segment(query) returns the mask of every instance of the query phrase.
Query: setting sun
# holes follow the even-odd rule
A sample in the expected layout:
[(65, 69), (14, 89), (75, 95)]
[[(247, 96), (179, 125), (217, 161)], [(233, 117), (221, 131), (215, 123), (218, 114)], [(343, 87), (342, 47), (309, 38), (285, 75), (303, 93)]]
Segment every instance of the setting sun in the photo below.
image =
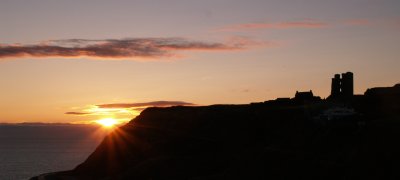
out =
[(114, 125), (118, 124), (117, 120), (116, 120), (112, 118), (106, 118), (98, 120), (96, 122), (104, 127), (110, 128), (111, 127), (116, 126)]

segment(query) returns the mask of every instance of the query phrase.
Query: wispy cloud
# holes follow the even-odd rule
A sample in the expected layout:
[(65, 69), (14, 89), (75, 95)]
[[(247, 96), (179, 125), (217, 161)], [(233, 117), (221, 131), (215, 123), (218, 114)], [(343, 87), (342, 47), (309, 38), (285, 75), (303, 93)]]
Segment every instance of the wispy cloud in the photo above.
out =
[(84, 108), (83, 107), (81, 111), (75, 111), (67, 112), (64, 114), (70, 115), (83, 116), (83, 115), (106, 116), (131, 116), (136, 113), (140, 112), (148, 107), (158, 107), (181, 106), (192, 106), (197, 104), (181, 101), (152, 101), (150, 102), (128, 103), (115, 103), (109, 104), (91, 105)]
[(400, 17), (397, 18), (393, 20), (393, 21), (389, 23), (392, 28), (393, 26), (396, 30), (400, 30)]
[(106, 104), (96, 105), (100, 108), (136, 108), (154, 106), (158, 107), (177, 106), (188, 106), (195, 105), (195, 104), (187, 102), (181, 101), (154, 101), (152, 102), (134, 103), (122, 103)]
[(210, 51), (233, 50), (246, 49), (250, 43), (246, 44), (242, 41), (238, 42), (228, 42), (224, 43), (195, 41), (182, 38), (130, 38), (128, 39), (112, 39), (98, 40), (78, 39), (56, 40), (46, 41), (31, 45), (23, 45), (19, 44), (13, 45), (0, 45), (0, 59), (9, 58), (32, 57), (42, 58), (49, 57), (64, 57), (68, 58), (77, 57), (85, 57), (107, 59), (122, 59), (148, 58), (152, 59), (166, 57), (172, 57), (178, 54), (176, 51), (188, 51), (199, 50)]
[(367, 19), (350, 19), (343, 21), (343, 24), (348, 25), (357, 26), (361, 26), (370, 25), (371, 23), (371, 21)]
[(232, 25), (219, 28), (215, 31), (243, 31), (261, 29), (285, 29), (306, 28), (323, 28), (328, 26), (328, 23), (323, 22), (314, 20), (304, 20), (302, 21), (289, 21), (285, 22), (269, 23), (265, 22), (253, 23), (248, 23)]
[(67, 112), (64, 114), (73, 115), (88, 115), (92, 113), (80, 112)]

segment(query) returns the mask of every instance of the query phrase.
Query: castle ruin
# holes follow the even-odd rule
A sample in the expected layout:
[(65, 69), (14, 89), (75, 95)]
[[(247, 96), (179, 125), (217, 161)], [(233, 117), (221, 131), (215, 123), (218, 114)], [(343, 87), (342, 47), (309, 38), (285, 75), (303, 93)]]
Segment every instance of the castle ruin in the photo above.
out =
[(335, 74), (333, 78), (332, 77), (331, 94), (329, 97), (331, 99), (340, 99), (347, 100), (353, 97), (354, 93), (353, 74), (352, 72), (348, 72), (340, 74)]

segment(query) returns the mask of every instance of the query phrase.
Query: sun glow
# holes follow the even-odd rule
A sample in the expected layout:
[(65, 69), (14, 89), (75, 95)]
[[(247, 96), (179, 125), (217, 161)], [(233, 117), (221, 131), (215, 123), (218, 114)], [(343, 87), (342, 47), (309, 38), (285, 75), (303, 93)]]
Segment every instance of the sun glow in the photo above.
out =
[(98, 120), (95, 122), (103, 126), (104, 127), (110, 128), (115, 126), (115, 125), (119, 123), (118, 121), (112, 118), (106, 118)]

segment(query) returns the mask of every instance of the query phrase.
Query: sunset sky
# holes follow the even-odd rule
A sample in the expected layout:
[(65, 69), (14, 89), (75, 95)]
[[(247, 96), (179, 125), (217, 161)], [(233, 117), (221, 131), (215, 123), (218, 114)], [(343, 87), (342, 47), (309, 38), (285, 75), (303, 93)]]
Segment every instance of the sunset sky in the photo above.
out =
[(391, 86), (400, 82), (400, 0), (394, 0), (200, 0), (83, 0), (79, 1), (55, 0), (0, 0), (0, 123), (37, 122), (86, 123), (105, 118), (113, 118), (124, 122), (139, 114), (147, 106), (231, 104), (257, 102), (283, 97), (293, 97), (296, 90), (303, 91), (311, 90), (323, 98), (329, 96), (331, 77), (336, 73), (351, 71), (355, 74), (355, 93), (362, 94), (368, 87)]

